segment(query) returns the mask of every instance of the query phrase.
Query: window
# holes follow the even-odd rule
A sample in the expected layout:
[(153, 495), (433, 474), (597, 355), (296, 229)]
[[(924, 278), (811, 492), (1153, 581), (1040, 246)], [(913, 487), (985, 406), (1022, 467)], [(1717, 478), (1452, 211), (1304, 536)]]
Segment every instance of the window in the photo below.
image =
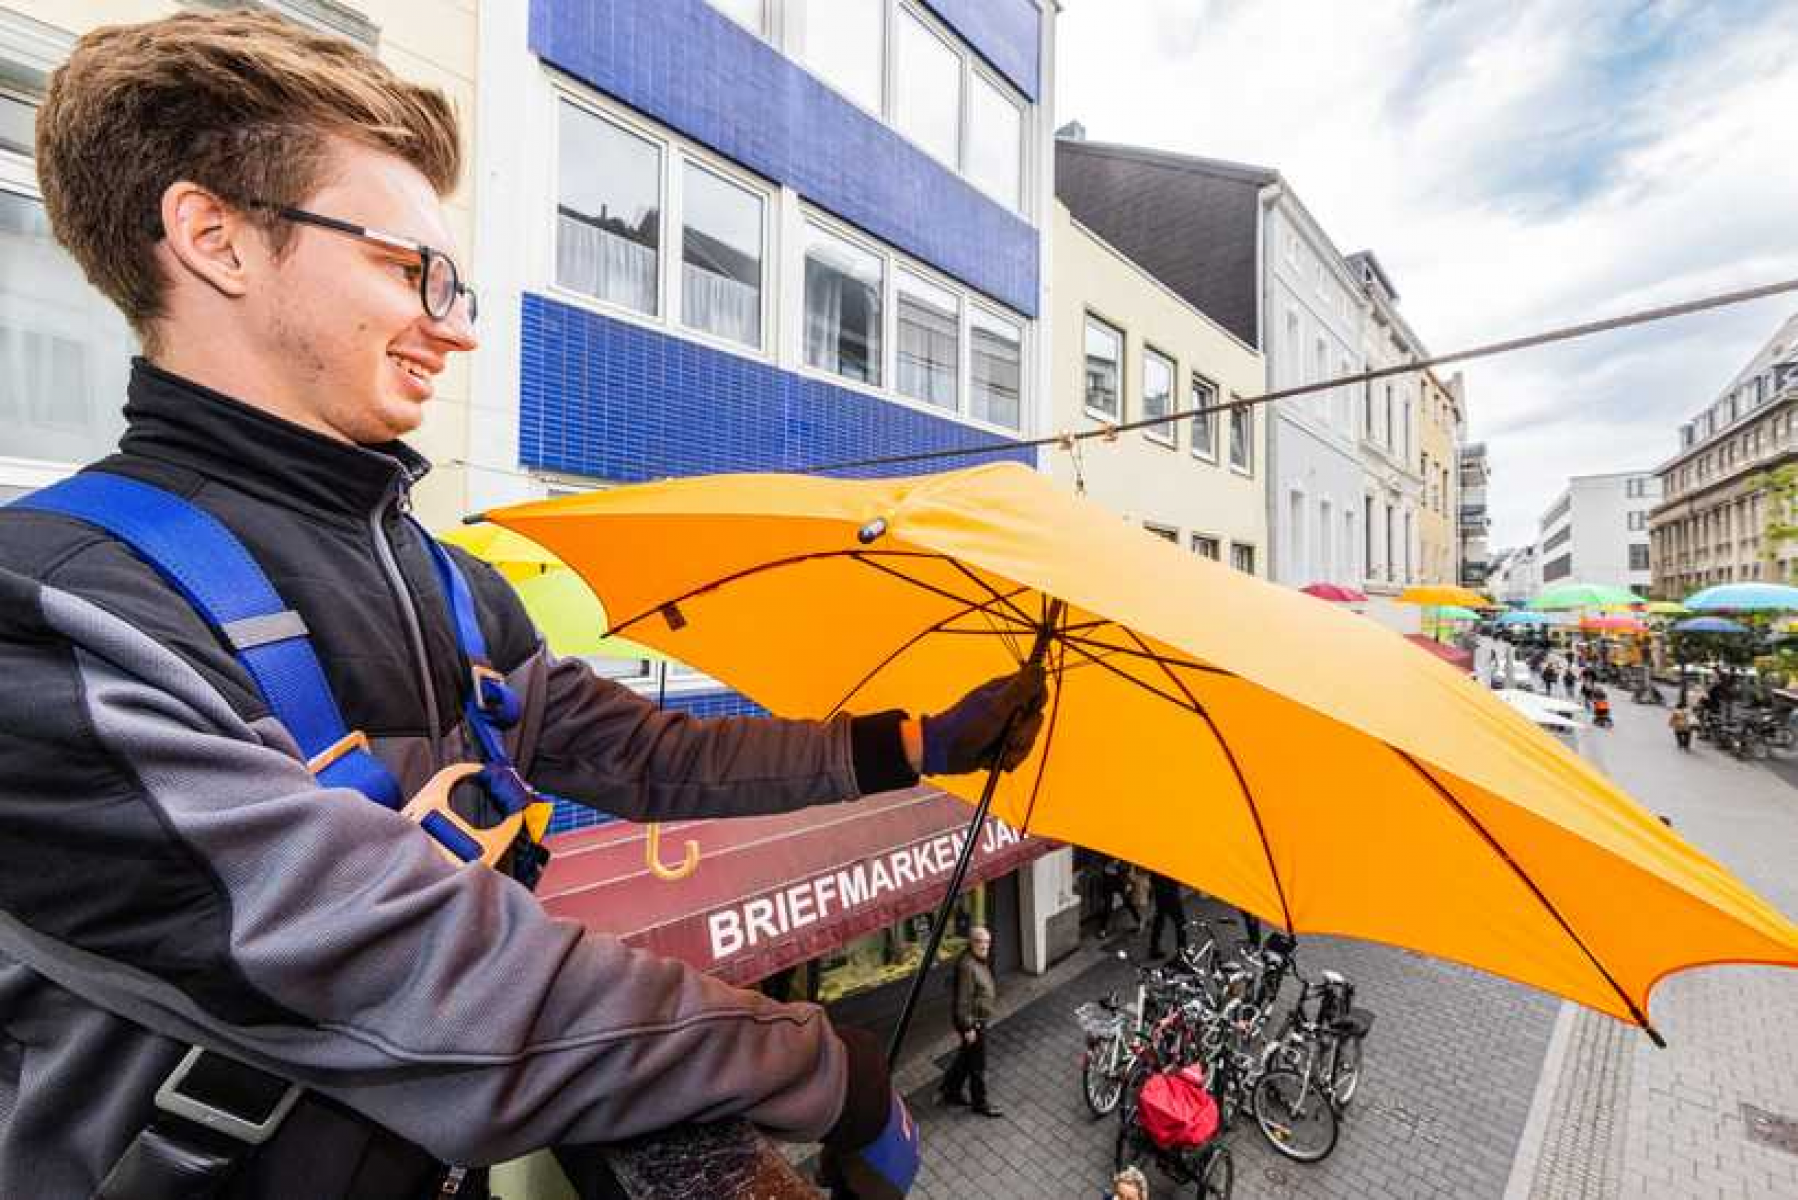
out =
[(1283, 357), (1288, 366), (1289, 373), (1284, 385), (1288, 387), (1300, 386), (1304, 383), (1303, 356), (1301, 337), (1301, 321), (1296, 311), (1288, 309), (1286, 315), (1286, 341)]
[(648, 315), (659, 312), (659, 255), (661, 208), (661, 148), (656, 145), (565, 101), (559, 105), (559, 159), (555, 281), (562, 286)]
[(1632, 531), (1646, 530), (1646, 514), (1642, 511), (1632, 511), (1627, 514), (1627, 528)]
[(1286, 525), (1287, 553), (1286, 571), (1291, 581), (1303, 583), (1309, 580), (1310, 574), (1306, 543), (1306, 508), (1304, 492), (1292, 489), (1289, 493)]
[(1023, 147), (1023, 114), (1019, 106), (978, 70), (971, 72), (972, 85), (969, 96), (964, 171), (971, 182), (1013, 209), (1022, 209)]
[[(1218, 413), (1199, 411), (1191, 420), (1191, 445), (1193, 453), (1213, 463), (1217, 462), (1216, 434)], [(1217, 400), (1216, 386), (1195, 373), (1190, 379), (1190, 409), (1201, 410), (1216, 404)]]
[(1255, 547), (1251, 544), (1231, 542), (1231, 566), (1238, 570), (1251, 575), (1255, 573), (1256, 565)]
[(1644, 571), (1650, 569), (1649, 548), (1648, 544), (1632, 543), (1629, 547), (1629, 569), (1633, 571)]
[(1191, 541), (1192, 552), (1200, 556), (1215, 561), (1220, 560), (1220, 542), (1218, 538), (1200, 534), (1193, 534)]
[(1084, 401), (1087, 410), (1094, 415), (1115, 421), (1122, 420), (1121, 393), (1121, 374), (1122, 334), (1116, 328), (1089, 314), (1086, 319), (1085, 336)]
[(712, 5), (723, 13), (760, 36), (766, 36), (766, 13), (764, 7), (764, 0), (708, 0)]
[(758, 349), (762, 341), (763, 202), (759, 196), (689, 162), (683, 168), (682, 314), (686, 326)]
[(896, 388), (903, 394), (943, 408), (956, 409), (958, 404), (960, 313), (958, 296), (905, 270), (898, 271)]
[(795, 55), (822, 79), (868, 111), (878, 114), (883, 111), (884, 39), (884, 16), (887, 0), (794, 0), (788, 11), (794, 19), (788, 32), (793, 41)]
[(885, 267), (884, 259), (814, 225), (807, 225), (804, 270), (804, 339), (807, 364), (858, 382), (879, 385), (882, 379), (882, 302)]
[(1245, 473), (1253, 473), (1253, 410), (1247, 407), (1237, 407), (1229, 410), (1229, 439), (1231, 467)]
[(1328, 500), (1320, 498), (1318, 512), (1317, 547), (1320, 560), (1319, 567), (1322, 579), (1329, 581), (1337, 580), (1337, 570), (1332, 503)]
[[(30, 160), (37, 103), (30, 98), (0, 90), (0, 432), (0, 455), (48, 463), (73, 464), (100, 457), (114, 448), (125, 424), (119, 412), (136, 343), (121, 314), (87, 282), (81, 270), (52, 237)], [(37, 487), (44, 479), (35, 474), (18, 482)], [(11, 489), (0, 479), (0, 496)]]
[(1386, 383), (1384, 390), (1384, 443), (1390, 449), (1394, 444), (1394, 395), (1392, 383)]
[(913, 11), (901, 6), (899, 13), (894, 76), (894, 123), (900, 131), (952, 168), (959, 163), (963, 67), (961, 57)]
[(971, 365), (970, 416), (1013, 430), (1021, 428), (1022, 329), (1018, 324), (988, 313), (978, 306), (970, 306)]
[[(1164, 416), (1173, 411), (1173, 389), (1175, 373), (1173, 361), (1151, 349), (1145, 349), (1143, 364), (1143, 418)], [(1173, 447), (1176, 443), (1175, 426), (1170, 423), (1146, 428), (1145, 435), (1152, 440)]]
[(1169, 543), (1178, 544), (1179, 538), (1177, 529), (1145, 522), (1144, 529), (1149, 533)]

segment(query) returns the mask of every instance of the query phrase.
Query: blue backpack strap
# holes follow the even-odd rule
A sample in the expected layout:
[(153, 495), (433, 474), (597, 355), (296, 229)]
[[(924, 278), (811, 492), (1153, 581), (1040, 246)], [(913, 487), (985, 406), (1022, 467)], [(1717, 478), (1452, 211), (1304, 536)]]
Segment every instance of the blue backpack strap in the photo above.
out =
[(155, 485), (97, 472), (85, 472), (13, 501), (11, 507), (66, 515), (112, 534), (158, 571), (220, 635), (258, 687), (274, 715), (293, 736), (312, 774), (325, 786), (350, 787), (397, 811), (404, 803), (396, 779), (370, 751), (365, 735), (348, 731), (300, 616), (286, 607), (245, 547), (222, 523), (196, 505)]
[(469, 677), (463, 696), (466, 721), (477, 742), (484, 768), (481, 779), (489, 794), (509, 816), (541, 801), (514, 767), (504, 745), (503, 732), (517, 723), (521, 709), (519, 698), (490, 663), (471, 590), (449, 551), (415, 521), (414, 526), (431, 550), (440, 583), (446, 596)]

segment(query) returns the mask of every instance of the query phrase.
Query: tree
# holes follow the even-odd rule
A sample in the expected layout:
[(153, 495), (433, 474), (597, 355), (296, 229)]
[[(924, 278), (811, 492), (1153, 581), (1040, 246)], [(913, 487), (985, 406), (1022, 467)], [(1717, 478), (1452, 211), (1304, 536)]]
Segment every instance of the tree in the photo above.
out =
[[(1762, 556), (1776, 567), (1783, 547), (1789, 542), (1798, 540), (1798, 465), (1789, 464), (1756, 476), (1751, 484), (1765, 500), (1765, 522), (1762, 534)], [(1798, 582), (1798, 559), (1794, 559), (1792, 567), (1788, 568), (1786, 583)]]

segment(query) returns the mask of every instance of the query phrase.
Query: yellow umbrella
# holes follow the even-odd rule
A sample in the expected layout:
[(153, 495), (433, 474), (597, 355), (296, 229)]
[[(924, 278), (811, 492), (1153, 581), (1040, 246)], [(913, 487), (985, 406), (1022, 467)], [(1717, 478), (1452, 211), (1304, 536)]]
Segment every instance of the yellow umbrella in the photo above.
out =
[(560, 567), (562, 562), (547, 550), (526, 538), (500, 526), (484, 524), (460, 527), (433, 535), (443, 542), (459, 546), (496, 567), (506, 578), (515, 582)]
[(1490, 599), (1477, 591), (1453, 585), (1419, 585), (1405, 588), (1396, 598), (1397, 602), (1427, 606), (1455, 606), (1472, 609), (1479, 609), (1495, 607)]
[[(1668, 972), (1714, 962), (1798, 965), (1798, 927), (1516, 711), (1375, 623), (1172, 547), (1018, 465), (996, 465), (922, 478), (855, 481), (764, 475), (687, 478), (541, 502), (487, 514), (552, 549), (586, 578), (628, 635), (720, 678), (781, 715), (821, 718), (843, 709), (935, 711), (1045, 643), (1051, 690), (1047, 723), (1027, 763), (998, 780), (992, 810), (1018, 828), (1119, 856), (1178, 878), (1299, 932), (1344, 934), (1400, 945), (1519, 980), (1647, 1027), (1647, 993)], [(964, 777), (936, 781), (967, 798), (981, 783)]]
[(556, 655), (634, 659), (663, 660), (663, 654), (623, 637), (606, 636), (607, 623), (605, 611), (581, 577), (563, 565), (516, 581), (513, 587), (537, 628)]

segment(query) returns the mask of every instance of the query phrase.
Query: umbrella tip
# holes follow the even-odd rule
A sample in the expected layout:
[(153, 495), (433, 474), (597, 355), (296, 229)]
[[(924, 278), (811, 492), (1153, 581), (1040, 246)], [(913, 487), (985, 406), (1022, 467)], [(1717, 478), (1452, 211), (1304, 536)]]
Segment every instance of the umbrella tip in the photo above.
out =
[(487, 523), (487, 515), (483, 512), (478, 512), (464, 515), (461, 519), (461, 524), (472, 526)]
[(885, 534), (888, 528), (886, 518), (876, 518), (864, 524), (858, 531), (857, 536), (859, 543), (865, 546), (871, 544)]

